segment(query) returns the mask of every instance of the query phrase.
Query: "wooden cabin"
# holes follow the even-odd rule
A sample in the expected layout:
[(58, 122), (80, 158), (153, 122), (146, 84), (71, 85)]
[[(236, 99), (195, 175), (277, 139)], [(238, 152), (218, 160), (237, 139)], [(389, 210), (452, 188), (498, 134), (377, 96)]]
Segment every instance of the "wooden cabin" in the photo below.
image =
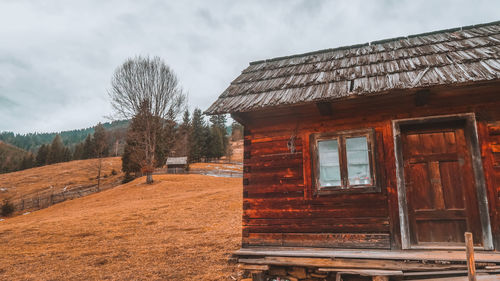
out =
[(166, 161), (166, 170), (168, 174), (173, 174), (186, 173), (186, 172), (188, 168), (188, 163), (187, 156), (182, 156), (184, 157), (168, 157)]
[(389, 275), (393, 279), (423, 278), (430, 275), (455, 276), (466, 275), (464, 233), (473, 233), (477, 273), (492, 273), (500, 271), (500, 21), (308, 53), (253, 62), (237, 77), (208, 110), (208, 114), (230, 113), (233, 118), (244, 125), (244, 167), (243, 190), (242, 247), (236, 254), (243, 269), (262, 272), (254, 275), (255, 279), (280, 276), (289, 280), (328, 280), (357, 274), (387, 280)]

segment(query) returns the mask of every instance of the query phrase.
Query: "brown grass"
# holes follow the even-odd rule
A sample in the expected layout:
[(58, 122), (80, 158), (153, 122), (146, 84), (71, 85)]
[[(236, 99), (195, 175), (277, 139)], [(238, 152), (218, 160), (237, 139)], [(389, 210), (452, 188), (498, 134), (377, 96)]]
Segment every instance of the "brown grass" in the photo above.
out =
[(241, 179), (212, 177), (199, 175), (158, 175), (153, 185), (145, 185), (143, 177), (121, 186), (85, 197), (61, 203), (29, 214), (0, 221), (0, 280), (231, 280), (230, 275), (236, 277), (236, 268), (227, 262), (230, 253), (239, 247), (241, 227)]
[[(87, 160), (78, 160), (39, 167), (11, 173), (4, 174), (0, 174), (0, 188), (6, 188), (6, 192), (0, 191), (0, 201), (7, 198), (13, 200), (35, 196), (41, 193), (57, 193), (62, 191), (66, 186), (68, 191), (76, 187), (97, 184), (96, 175), (97, 177), (97, 159), (91, 159)], [(111, 157), (102, 159), (101, 184), (104, 186), (110, 186), (119, 184), (122, 176), (121, 169), (121, 157)], [(110, 175), (113, 168), (117, 173), (117, 175)]]

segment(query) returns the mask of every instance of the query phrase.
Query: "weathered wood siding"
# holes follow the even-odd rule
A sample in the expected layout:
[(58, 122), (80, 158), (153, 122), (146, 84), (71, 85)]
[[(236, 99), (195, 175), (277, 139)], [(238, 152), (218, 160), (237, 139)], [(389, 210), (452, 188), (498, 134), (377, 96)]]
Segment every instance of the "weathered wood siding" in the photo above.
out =
[(493, 187), (490, 190), (490, 198), (496, 199), (495, 206), (496, 204), (496, 211), (493, 207), (494, 205), (490, 208), (491, 212), (496, 212), (496, 222), (493, 229), (494, 231), (494, 236), (496, 244), (495, 246), (497, 250), (500, 250), (500, 203), (500, 121), (490, 122), (486, 125), (487, 129), (487, 136), (489, 139), (489, 141), (485, 143), (483, 151), (485, 158), (490, 160), (485, 162), (486, 169), (492, 172), (486, 175), (487, 184), (491, 185)]
[[(367, 98), (361, 101), (351, 100), (332, 104), (332, 115), (322, 116), (314, 105), (238, 115), (245, 123), (244, 162), (243, 246), (262, 245), (361, 248), (401, 248), (400, 237), (397, 187), (392, 120), (398, 119), (474, 112), (478, 118), (477, 124), (488, 194), (490, 216), (497, 250), (499, 246), (500, 232), (498, 218), (500, 210), (500, 139), (500, 102), (498, 98), (499, 86), (487, 86), (478, 88), (446, 89), (435, 90), (422, 106), (416, 106), (416, 98), (413, 94)], [(380, 192), (326, 195), (314, 196), (312, 187), (309, 136), (313, 133), (359, 129), (371, 128), (375, 130), (377, 178)], [(288, 146), (291, 136), (296, 136), (294, 140), (294, 151)]]

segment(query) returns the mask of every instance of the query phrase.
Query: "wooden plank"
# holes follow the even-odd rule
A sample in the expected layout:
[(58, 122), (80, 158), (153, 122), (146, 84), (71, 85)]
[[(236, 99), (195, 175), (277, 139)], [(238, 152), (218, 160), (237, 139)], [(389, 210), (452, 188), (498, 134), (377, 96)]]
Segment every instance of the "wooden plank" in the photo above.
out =
[(309, 199), (310, 201), (313, 197), (312, 170), (311, 156), (309, 132), (306, 131), (301, 133), (301, 138), (303, 142), (302, 151), (303, 159), (302, 157), (303, 177), (303, 182), (305, 189), (304, 199)]
[(416, 262), (384, 260), (364, 259), (347, 259), (337, 258), (333, 259), (323, 258), (311, 258), (289, 257), (265, 257), (263, 258), (243, 258), (237, 259), (240, 263), (283, 266), (298, 266), (327, 268), (332, 271), (348, 268), (349, 269), (376, 269), (387, 270), (410, 271), (416, 271), (425, 272), (433, 270), (466, 270), (466, 264), (438, 264)]
[(249, 166), (251, 171), (271, 171), (284, 169), (294, 167), (302, 167), (303, 159), (296, 157), (288, 157), (288, 159), (277, 159), (265, 161), (258, 161), (260, 162), (255, 161), (251, 162), (247, 165)]
[(246, 219), (243, 221), (244, 225), (261, 225), (268, 226), (285, 224), (283, 225), (304, 224), (316, 225), (329, 224), (333, 224), (331, 225), (340, 224), (366, 224), (389, 225), (387, 218), (371, 217), (335, 218), (325, 217), (323, 218), (317, 218), (313, 220), (306, 218), (302, 218), (282, 219), (278, 220), (272, 219)]
[(398, 270), (389, 270), (367, 269), (358, 269), (336, 268), (319, 268), (318, 271), (323, 272), (337, 272), (341, 274), (349, 274), (365, 276), (403, 276), (403, 272)]
[[(346, 223), (330, 224), (326, 223), (322, 224), (314, 222), (316, 220), (312, 220), (309, 224), (305, 223), (301, 224), (283, 224), (261, 225), (248, 225), (244, 224), (243, 228), (248, 230), (253, 233), (292, 233), (296, 232), (303, 233), (317, 233), (340, 232), (344, 231), (349, 232), (389, 232), (389, 228), (388, 224), (375, 224), (377, 223), (367, 224)], [(275, 220), (278, 222), (281, 220)]]
[(491, 149), (493, 153), (500, 153), (500, 144), (493, 144), (495, 143), (491, 144)]
[[(438, 250), (385, 250), (363, 249), (356, 250), (350, 249), (332, 249), (305, 247), (304, 248), (296, 247), (254, 247), (250, 248), (243, 248), (235, 252), (236, 255), (243, 256), (275, 256), (298, 257), (313, 257), (336, 258), (380, 259), (389, 260), (420, 260), (449, 261), (466, 262), (465, 250), (452, 250), (448, 251)], [(500, 263), (500, 253), (488, 251), (475, 251), (475, 258), (476, 262), (487, 262)]]
[(261, 271), (265, 271), (269, 270), (269, 265), (265, 265), (247, 264), (240, 264), (239, 263), (238, 268), (242, 270)]
[[(467, 281), (468, 279), (469, 278), (465, 276), (463, 277), (455, 277), (439, 278), (435, 278), (417, 279), (413, 279), (413, 281)], [(476, 277), (478, 281), (496, 281), (500, 280), (500, 275), (480, 275)]]
[(300, 184), (289, 183), (285, 183), (281, 184), (265, 185), (250, 184), (242, 187), (244, 192), (252, 193), (256, 193), (279, 192), (285, 192), (302, 191), (304, 190), (304, 186)]
[(380, 155), (383, 155), (384, 159), (379, 165), (383, 166), (386, 169), (380, 169), (378, 170), (382, 175), (381, 179), (385, 179), (385, 181), (381, 181), (378, 183), (385, 183), (387, 196), (390, 225), (391, 239), (391, 249), (401, 249), (401, 236), (399, 214), (399, 207), (397, 187), (396, 170), (396, 162), (394, 148), (394, 141), (391, 121), (386, 123), (381, 129), (379, 134), (376, 128), (376, 134), (381, 136), (381, 141), (378, 142), (378, 147), (383, 150), (379, 153), (378, 157), (381, 161)]
[(251, 169), (251, 171), (245, 174), (245, 178), (249, 178), (253, 182), (264, 182), (267, 180), (273, 180), (285, 178), (291, 178), (298, 179), (302, 180), (302, 166), (290, 166), (290, 167), (279, 169), (272, 171), (265, 171), (267, 170), (257, 171)]
[(443, 194), (443, 190), (441, 180), (440, 170), (439, 166), (439, 162), (435, 161), (431, 161), (428, 165), (429, 171), (431, 189), (433, 193), (434, 197), (434, 207), (439, 210), (441, 210), (445, 209), (445, 203)]
[(330, 209), (332, 208), (312, 207), (308, 209), (304, 206), (291, 209), (283, 208), (272, 209), (268, 208), (264, 209), (254, 209), (250, 204), (250, 208), (244, 210), (244, 215), (248, 218), (268, 218), (266, 219), (274, 218), (278, 219), (283, 218), (312, 218), (310, 219), (329, 217), (335, 218), (342, 217), (365, 217), (372, 216), (387, 217), (387, 209), (382, 207), (369, 209), (349, 208)]
[(389, 248), (389, 234), (377, 233), (378, 234), (342, 233), (253, 233), (245, 227), (244, 230), (249, 232), (247, 237), (243, 237), (243, 241), (246, 245), (253, 246), (260, 246), (264, 245), (275, 246), (284, 246), (291, 247), (295, 246), (322, 247), (342, 247), (363, 248), (380, 249)]
[[(477, 241), (478, 239), (483, 240), (484, 248), (488, 250), (494, 250), (492, 231), (492, 228), (495, 229), (495, 221), (492, 226), (490, 220), (488, 198), (488, 189), (485, 175), (485, 171), (488, 175), (492, 172), (489, 170), (483, 171), (483, 161), (482, 157), (485, 153), (487, 137), (487, 130), (484, 122), (475, 122), (474, 118), (470, 117), (467, 121), (466, 130), (466, 135), (470, 144), (470, 154), (472, 157), (472, 163), (474, 174), (474, 181), (476, 185), (477, 199), (477, 203), (479, 207), (480, 223), (476, 222), (480, 225), (482, 232), (482, 237), (474, 237)], [(477, 235), (475, 229), (471, 232)], [(491, 203), (494, 208), (495, 203), (491, 202)], [(493, 213), (493, 219), (497, 216)]]
[(271, 192), (254, 192), (244, 191), (243, 194), (243, 198), (255, 199), (276, 198), (303, 198), (304, 194), (304, 190), (299, 190), (293, 191), (285, 190), (287, 191)]
[[(468, 271), (469, 270), (445, 270), (441, 271), (432, 271), (416, 272), (410, 271), (412, 272), (404, 272), (403, 275), (406, 276), (432, 276), (434, 277), (440, 275), (467, 275)], [(479, 269), (475, 272), (480, 273), (495, 273), (500, 272), (500, 270), (493, 270), (483, 269)]]
[(326, 247), (335, 247), (358, 248), (390, 248), (389, 234), (380, 234), (338, 233), (283, 233), (283, 246), (297, 246)]
[(488, 127), (488, 133), (493, 136), (494, 135), (500, 135), (500, 125), (497, 121), (497, 123), (489, 124)]
[(327, 218), (298, 218), (264, 219), (245, 218), (243, 221), (243, 227), (251, 232), (266, 232), (270, 233), (275, 232), (319, 232), (317, 233), (326, 232), (360, 232), (389, 232), (389, 223), (387, 218), (340, 218), (342, 217), (336, 218), (327, 217)]
[(487, 125), (483, 122), (478, 122), (477, 126), (478, 132), (478, 136), (480, 139), (482, 160), (484, 169), (485, 182), (487, 186), (488, 205), (490, 206), (491, 226), (494, 238), (493, 242), (496, 249), (500, 249), (500, 176), (500, 169), (494, 167), (496, 165), (500, 165), (500, 153), (492, 153), (488, 146), (488, 144), (494, 141), (496, 142), (500, 142), (500, 135), (495, 135), (493, 136), (487, 132)]

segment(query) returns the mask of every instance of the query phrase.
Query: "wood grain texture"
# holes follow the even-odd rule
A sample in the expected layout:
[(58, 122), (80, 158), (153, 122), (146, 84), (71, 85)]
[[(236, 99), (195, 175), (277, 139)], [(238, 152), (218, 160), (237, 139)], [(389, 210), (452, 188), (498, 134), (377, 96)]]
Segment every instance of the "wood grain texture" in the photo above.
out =
[[(388, 235), (388, 241), (381, 244), (375, 239), (372, 243), (395, 249), (401, 249), (401, 237), (392, 120), (397, 119), (480, 112), (486, 112), (489, 119), (500, 118), (497, 108), (500, 107), (500, 102), (491, 102), (498, 95), (495, 87), (476, 87), (465, 90), (443, 89), (432, 93), (424, 106), (415, 107), (412, 95), (395, 97), (375, 97), (360, 101), (348, 100), (332, 104), (334, 115), (322, 117), (314, 106), (307, 106), (254, 113), (245, 113), (245, 153), (248, 157), (244, 159), (244, 195), (243, 230), (246, 235), (245, 245), (284, 245), (284, 237), (288, 234), (305, 233), (308, 238), (318, 242), (306, 242), (310, 245), (323, 245), (330, 247), (313, 234), (334, 233), (353, 233), (364, 234), (368, 242), (379, 234)], [(315, 195), (311, 170), (310, 135), (316, 133), (374, 129), (376, 177), (380, 188), (378, 192)], [(417, 162), (422, 161), (425, 153), (429, 154), (430, 167), (422, 167), (422, 177), (428, 177), (434, 185), (432, 198), (423, 193), (419, 195), (419, 204), (435, 204), (437, 209), (447, 208), (462, 209), (464, 202), (458, 199), (465, 195), (452, 187), (458, 183), (454, 172), (460, 160), (454, 151), (455, 135), (448, 130), (437, 134), (430, 133), (414, 143), (414, 149), (421, 152), (411, 156), (418, 170)], [(478, 120), (478, 130), (492, 225), (497, 245), (499, 240), (498, 213), (498, 201), (500, 197), (500, 153), (493, 152), (500, 141), (497, 121), (486, 123)], [(457, 221), (451, 228), (460, 233), (463, 226)], [(426, 221), (432, 225), (432, 219), (428, 213), (420, 213)], [(451, 212), (450, 218), (459, 218), (463, 213)], [(294, 152), (290, 150), (289, 141), (294, 136)], [(344, 247), (353, 247), (351, 242)], [(359, 108), (367, 109), (360, 112)]]

